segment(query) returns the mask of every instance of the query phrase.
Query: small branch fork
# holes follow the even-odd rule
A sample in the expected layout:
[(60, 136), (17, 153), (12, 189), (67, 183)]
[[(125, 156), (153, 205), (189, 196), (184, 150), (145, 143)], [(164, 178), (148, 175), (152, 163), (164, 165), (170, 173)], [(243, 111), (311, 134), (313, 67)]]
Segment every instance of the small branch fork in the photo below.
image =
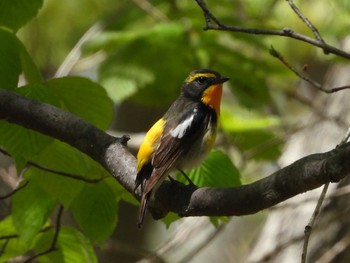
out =
[(57, 250), (57, 243), (59, 235), (61, 225), (61, 221), (63, 210), (63, 205), (60, 205), (58, 211), (56, 219), (56, 223), (54, 235), (52, 240), (51, 245), (48, 249), (43, 251), (39, 253), (34, 255), (26, 260), (24, 263), (28, 263), (39, 257), (55, 251)]
[(342, 50), (328, 44), (323, 40), (318, 31), (312, 24), (300, 11), (294, 4), (292, 0), (287, 0), (289, 4), (293, 10), (301, 19), (312, 31), (316, 38), (315, 39), (293, 31), (292, 29), (286, 27), (281, 30), (268, 29), (246, 28), (241, 27), (237, 26), (225, 25), (210, 12), (203, 0), (196, 0), (197, 3), (202, 10), (203, 11), (206, 23), (204, 30), (213, 30), (228, 31), (244, 33), (261, 35), (280, 36), (291, 38), (302, 41), (323, 49), (326, 54), (333, 54), (350, 60), (350, 54)]
[[(316, 27), (310, 22), (308, 18), (306, 18), (294, 3), (292, 0), (287, 0), (287, 1), (292, 9), (298, 16), (310, 29), (313, 33), (316, 39), (325, 46), (327, 45), (319, 33)], [(325, 54), (328, 54), (327, 50), (324, 49)]]
[[(288, 37), (296, 39), (305, 42), (323, 49), (324, 53), (327, 54), (331, 53), (350, 60), (350, 54), (344, 51), (329, 45), (324, 41), (317, 29), (310, 21), (309, 19), (305, 17), (292, 0), (286, 0), (289, 4), (291, 8), (312, 32), (316, 39), (311, 38), (293, 31), (292, 29), (286, 27), (281, 30), (262, 29), (250, 28), (244, 28), (235, 26), (231, 26), (225, 25), (210, 12), (203, 0), (196, 0), (197, 3), (203, 11), (206, 23), (204, 30), (217, 30), (237, 32), (252, 34), (268, 35), (272, 35)], [(317, 82), (302, 74), (287, 62), (281, 54), (276, 51), (272, 46), (269, 53), (278, 59), (290, 70), (300, 78), (312, 85), (312, 86), (325, 93), (332, 93), (347, 89), (350, 89), (350, 85), (342, 86), (329, 89), (325, 88)]]
[[(321, 207), (325, 199), (326, 194), (330, 183), (328, 181), (324, 186), (317, 203), (309, 222), (305, 227), (304, 232), (304, 240), (302, 253), (301, 258), (301, 263), (305, 263), (307, 259), (307, 254), (309, 241), (312, 231), (317, 219), (317, 217), (321, 210)], [(339, 148), (345, 145), (349, 139), (350, 135), (350, 127), (348, 130), (337, 147)]]
[[(35, 259), (46, 254), (53, 252), (57, 250), (57, 243), (61, 226), (61, 222), (62, 214), (64, 209), (63, 205), (60, 205), (57, 213), (56, 220), (55, 230), (53, 238), (51, 244), (49, 248), (30, 257), (24, 261), (24, 263), (28, 263), (33, 261)], [(17, 234), (14, 234), (10, 235), (0, 236), (0, 240), (5, 240), (5, 242), (0, 249), (0, 257), (4, 252), (7, 246), (11, 239), (17, 238), (20, 236)], [(41, 230), (40, 233), (46, 232), (47, 231), (51, 229), (53, 227), (49, 226), (51, 227), (46, 227)]]

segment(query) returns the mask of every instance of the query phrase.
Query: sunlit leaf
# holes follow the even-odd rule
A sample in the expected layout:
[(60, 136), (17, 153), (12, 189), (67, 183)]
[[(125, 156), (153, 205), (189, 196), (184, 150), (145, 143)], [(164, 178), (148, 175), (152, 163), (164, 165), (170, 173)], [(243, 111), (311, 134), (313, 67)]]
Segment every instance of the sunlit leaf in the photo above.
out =
[[(10, 259), (12, 259), (17, 256), (21, 255), (32, 248), (32, 242), (27, 242), (20, 238), (11, 238), (7, 244), (4, 251), (3, 252), (0, 257), (0, 263), (10, 262)], [(0, 247), (4, 246), (6, 241), (4, 240), (0, 240)]]
[(229, 157), (224, 153), (218, 150), (213, 150), (206, 159), (202, 163), (199, 167), (192, 170), (188, 175), (195, 185), (200, 186), (223, 187), (237, 186), (241, 184), (240, 178), (240, 174), (238, 170), (231, 161)]
[(217, 227), (222, 224), (224, 223), (228, 223), (228, 219), (230, 218), (223, 216), (212, 216), (214, 217), (210, 217), (210, 220), (212, 224), (216, 227)]
[(241, 108), (235, 107), (230, 107), (226, 106), (221, 108), (221, 113), (220, 120), (222, 129), (226, 132), (242, 132), (255, 130), (262, 129), (266, 129), (276, 127), (280, 124), (280, 120), (276, 117), (263, 115), (251, 111), (247, 111)]
[[(59, 263), (63, 262), (86, 263), (97, 263), (97, 258), (92, 245), (82, 234), (75, 229), (71, 227), (61, 226), (56, 246), (56, 250), (44, 255), (39, 258), (40, 263)], [(51, 245), (54, 235), (54, 231), (50, 230), (40, 235), (36, 243), (35, 250), (37, 254), (48, 249)]]
[(166, 226), (166, 228), (169, 228), (171, 224), (180, 219), (180, 218), (177, 214), (170, 212), (169, 212), (166, 217), (162, 218), (162, 222), (164, 222)]
[(40, 188), (34, 181), (30, 181), (28, 185), (19, 191), (13, 196), (12, 203), (12, 209), (13, 223), (16, 229), (22, 238), (29, 241), (32, 238), (40, 231), (46, 222), (56, 203), (56, 201)]
[(139, 88), (144, 86), (154, 81), (154, 77), (151, 72), (136, 65), (125, 64), (121, 64), (123, 65), (112, 63), (101, 72), (101, 85), (103, 85), (107, 91), (112, 100), (116, 102), (120, 102), (134, 94)]

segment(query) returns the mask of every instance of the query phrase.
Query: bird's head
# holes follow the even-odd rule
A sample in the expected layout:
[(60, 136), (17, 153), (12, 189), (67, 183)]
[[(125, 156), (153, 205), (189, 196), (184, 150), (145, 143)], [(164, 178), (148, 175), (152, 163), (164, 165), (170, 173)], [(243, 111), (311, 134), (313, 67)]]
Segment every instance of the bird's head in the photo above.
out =
[(186, 79), (182, 87), (182, 95), (188, 98), (196, 101), (200, 101), (207, 106), (212, 107), (218, 114), (220, 111), (220, 105), (222, 93), (222, 84), (230, 79), (227, 77), (221, 76), (218, 72), (208, 69), (200, 69), (192, 71)]

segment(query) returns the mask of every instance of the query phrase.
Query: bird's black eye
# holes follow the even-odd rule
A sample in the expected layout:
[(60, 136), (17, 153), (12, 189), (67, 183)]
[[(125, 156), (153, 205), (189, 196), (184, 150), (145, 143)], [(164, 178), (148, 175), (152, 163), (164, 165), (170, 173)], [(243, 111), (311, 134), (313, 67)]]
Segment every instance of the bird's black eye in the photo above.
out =
[(196, 81), (201, 84), (202, 84), (206, 83), (207, 79), (208, 78), (202, 76), (197, 78), (196, 77)]

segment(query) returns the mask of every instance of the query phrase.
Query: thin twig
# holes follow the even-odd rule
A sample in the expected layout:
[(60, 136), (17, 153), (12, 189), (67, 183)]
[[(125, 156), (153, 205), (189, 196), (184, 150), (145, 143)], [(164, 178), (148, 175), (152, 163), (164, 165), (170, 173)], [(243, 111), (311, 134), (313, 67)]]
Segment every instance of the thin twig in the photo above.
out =
[(84, 183), (89, 183), (93, 184), (98, 183), (108, 177), (109, 176), (101, 176), (100, 178), (92, 179), (86, 178), (80, 175), (73, 174), (55, 170), (48, 168), (30, 161), (29, 160), (28, 165), (29, 165), (44, 171), (66, 177), (76, 180), (86, 182)]
[(324, 186), (320, 196), (318, 200), (317, 204), (311, 217), (307, 226), (305, 226), (304, 235), (305, 233), (304, 239), (303, 250), (301, 258), (301, 263), (305, 263), (306, 261), (308, 246), (309, 241), (313, 227), (316, 221), (317, 217), (320, 212), (320, 209), (324, 200), (330, 183), (329, 182), (324, 185)]
[(2, 246), (0, 250), (0, 259), (1, 257), (5, 251), (8, 244), (10, 240), (11, 239), (7, 239), (7, 241), (6, 239)]
[(317, 82), (304, 75), (299, 72), (292, 66), (285, 59), (277, 50), (276, 51), (272, 45), (270, 49), (270, 54), (275, 57), (280, 61), (281, 61), (283, 65), (284, 65), (295, 74), (300, 78), (304, 80), (310, 84), (314, 87), (321, 91), (330, 94), (328, 93), (333, 93), (346, 89), (350, 89), (350, 87), (349, 85), (327, 89)]
[(0, 236), (0, 240), (8, 240), (16, 238), (20, 237), (19, 236), (18, 234), (10, 234), (12, 235), (8, 235)]
[(285, 26), (282, 30), (266, 29), (248, 28), (244, 28), (236, 26), (225, 25), (210, 12), (203, 0), (196, 0), (197, 3), (203, 11), (205, 18), (206, 24), (203, 30), (215, 30), (237, 32), (251, 34), (265, 35), (276, 36), (281, 36), (295, 39), (300, 41), (305, 42), (317, 47), (321, 48), (329, 53), (331, 53), (350, 60), (350, 54), (342, 50), (328, 44), (320, 41), (317, 39), (312, 38), (293, 31), (293, 30)]
[(2, 200), (10, 197), (20, 190), (27, 186), (29, 182), (29, 180), (27, 180), (27, 181), (17, 188), (6, 194), (2, 196), (0, 196), (0, 200)]
[(61, 225), (61, 219), (63, 211), (63, 205), (60, 205), (58, 211), (56, 219), (56, 224), (55, 231), (50, 248), (49, 248), (46, 250), (34, 255), (26, 260), (24, 263), (28, 263), (37, 258), (44, 255), (52, 252), (56, 250), (57, 249), (56, 246), (58, 238)]
[[(9, 234), (11, 235), (6, 235), (0, 236), (0, 240), (8, 240), (12, 239), (19, 238), (19, 235), (17, 234)], [(52, 228), (50, 227), (52, 226), (48, 226), (39, 231), (39, 233), (42, 233), (47, 231)]]
[[(304, 232), (305, 234), (304, 240), (303, 249), (301, 260), (302, 263), (305, 263), (306, 261), (308, 247), (309, 239), (311, 235), (312, 229), (315, 223), (318, 214), (319, 214), (322, 203), (323, 203), (330, 183), (329, 182), (325, 184), (317, 203), (317, 204), (308, 224), (305, 228)], [(340, 147), (346, 143), (349, 138), (350, 134), (350, 127), (338, 146), (336, 147)]]
[[(310, 28), (314, 35), (316, 39), (320, 42), (324, 44), (326, 44), (322, 37), (321, 36), (317, 28), (312, 24), (308, 18), (303, 15), (303, 14), (299, 9), (294, 3), (292, 0), (287, 0), (287, 1), (292, 9), (305, 24)], [(327, 50), (323, 49), (325, 50), (323, 51), (327, 53)]]
[[(108, 176), (101, 176), (100, 178), (92, 179), (86, 178), (80, 175), (73, 174), (55, 170), (50, 168), (45, 167), (34, 162), (30, 161), (28, 161), (26, 167), (25, 165), (25, 169), (28, 169), (30, 165), (31, 166), (47, 172), (59, 175), (70, 178), (76, 180), (82, 181), (86, 183), (90, 183), (95, 184), (93, 183), (98, 183), (106, 178), (108, 178)], [(11, 157), (11, 155), (6, 151), (0, 148), (0, 152), (7, 156)], [(0, 197), (1, 200), (3, 198), (1, 197)], [(17, 191), (20, 190), (19, 188)]]

